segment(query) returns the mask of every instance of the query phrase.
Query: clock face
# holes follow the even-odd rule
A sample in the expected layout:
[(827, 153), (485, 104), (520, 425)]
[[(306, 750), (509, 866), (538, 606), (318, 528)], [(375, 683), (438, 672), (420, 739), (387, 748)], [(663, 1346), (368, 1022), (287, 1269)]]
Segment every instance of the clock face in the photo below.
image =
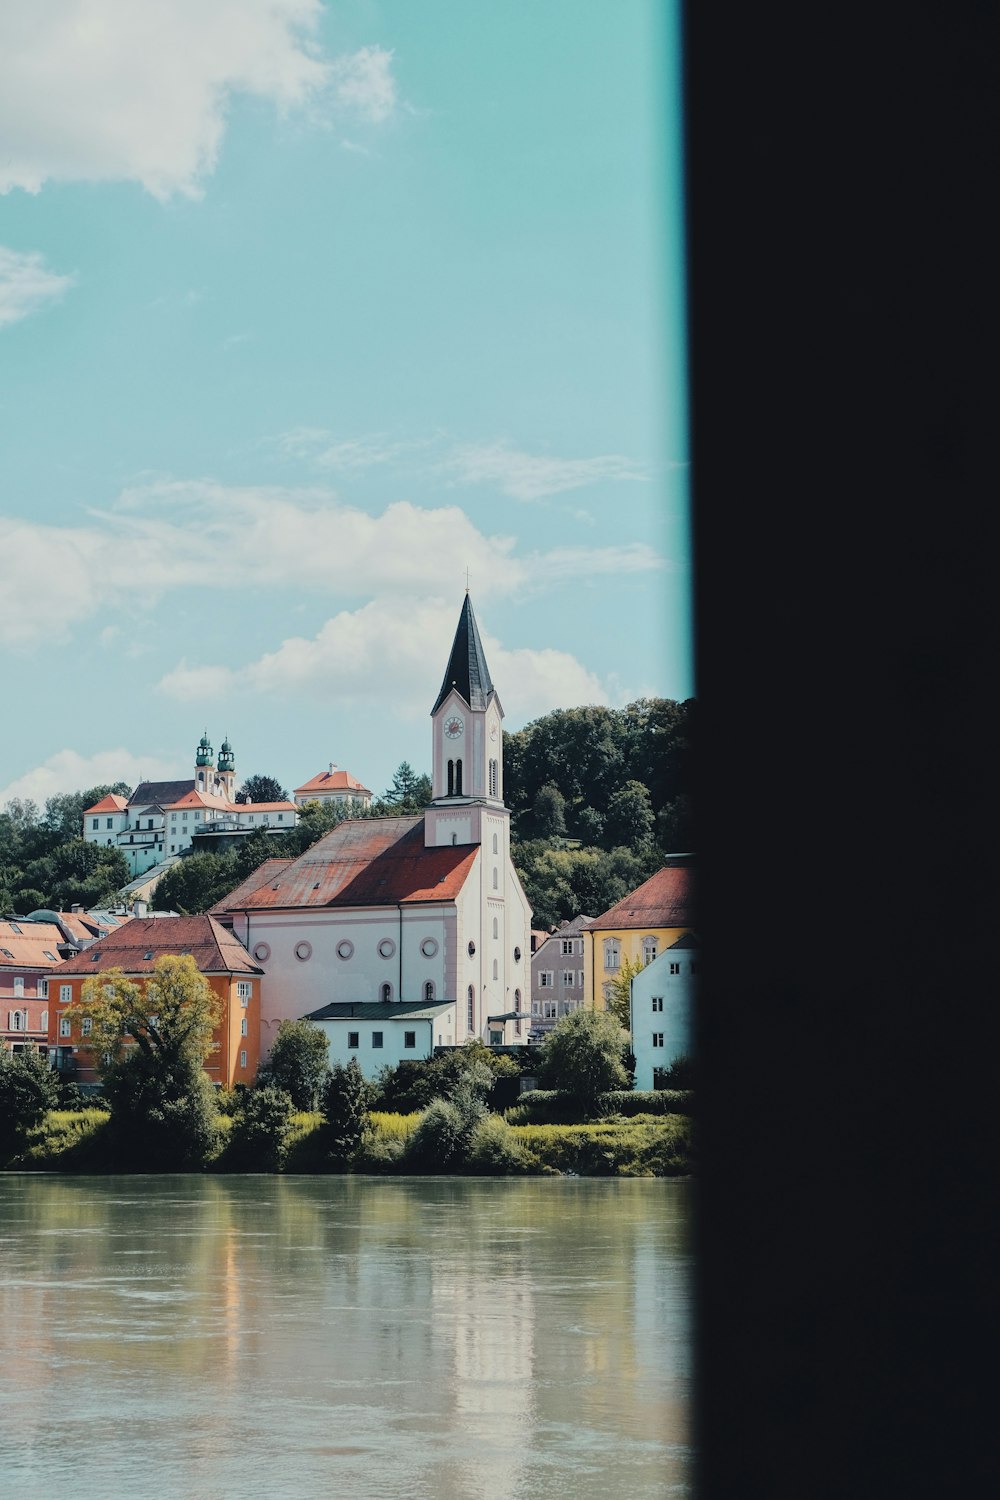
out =
[(457, 716), (452, 716), (445, 721), (444, 728), (445, 735), (450, 739), (454, 740), (460, 737), (464, 730), (464, 724), (461, 718)]

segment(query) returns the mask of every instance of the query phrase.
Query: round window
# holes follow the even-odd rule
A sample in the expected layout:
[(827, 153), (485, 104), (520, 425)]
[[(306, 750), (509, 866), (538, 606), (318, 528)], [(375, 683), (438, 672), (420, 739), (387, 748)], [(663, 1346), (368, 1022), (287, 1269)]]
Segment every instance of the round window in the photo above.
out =
[(519, 947), (515, 946), (513, 953), (514, 958), (515, 962), (519, 962), (521, 958), (521, 951)]
[(387, 959), (392, 957), (396, 951), (396, 946), (393, 940), (386, 938), (379, 942), (378, 947), (378, 952), (380, 956)]
[(354, 947), (353, 943), (345, 939), (338, 943), (336, 949), (337, 956), (342, 960), (346, 960), (351, 958), (354, 952)]
[(474, 941), (470, 941), (468, 945), (468, 953), (470, 957), (475, 955), (476, 950), (476, 946)]
[(438, 942), (432, 938), (425, 938), (420, 945), (420, 950), (423, 955), (428, 958), (434, 957), (438, 951)]
[(301, 961), (306, 961), (312, 956), (312, 945), (307, 941), (301, 941), (295, 945), (294, 952), (296, 958)]
[(271, 949), (268, 943), (262, 942), (255, 945), (252, 951), (254, 959), (264, 963), (271, 956)]

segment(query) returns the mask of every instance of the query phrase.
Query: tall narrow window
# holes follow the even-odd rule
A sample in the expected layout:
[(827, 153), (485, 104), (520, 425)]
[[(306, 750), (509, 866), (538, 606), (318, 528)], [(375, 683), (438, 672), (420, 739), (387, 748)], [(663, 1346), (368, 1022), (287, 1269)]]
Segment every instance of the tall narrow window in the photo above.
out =
[(471, 1034), (474, 1030), (474, 1012), (475, 996), (474, 987), (470, 985), (467, 992), (467, 1029)]
[(489, 763), (489, 795), (495, 799), (498, 795), (498, 761), (492, 758)]
[(460, 759), (455, 762), (455, 795), (459, 796), (463, 796), (463, 785), (462, 762)]
[(498, 836), (495, 832), (493, 835), (493, 853), (496, 854), (498, 853)]
[(494, 959), (492, 967), (492, 976), (494, 981), (498, 980), (498, 960)]
[(424, 986), (424, 1000), (428, 1002), (434, 1000), (434, 985), (433, 981), (427, 981)]
[(493, 922), (493, 938), (498, 940), (498, 918), (494, 915)]
[(389, 1003), (392, 999), (392, 986), (388, 983), (384, 983), (381, 987), (381, 999), (383, 1003)]
[[(515, 1012), (520, 1013), (521, 1009), (521, 993), (520, 989), (515, 989), (514, 998), (514, 1008)], [(515, 1035), (520, 1037), (522, 1033), (522, 1024), (520, 1019), (515, 1019)]]
[(492, 884), (494, 890), (498, 889), (498, 872), (496, 868), (494, 868), (492, 874)]
[(447, 795), (450, 796), (454, 795), (454, 761), (449, 758), (447, 769)]

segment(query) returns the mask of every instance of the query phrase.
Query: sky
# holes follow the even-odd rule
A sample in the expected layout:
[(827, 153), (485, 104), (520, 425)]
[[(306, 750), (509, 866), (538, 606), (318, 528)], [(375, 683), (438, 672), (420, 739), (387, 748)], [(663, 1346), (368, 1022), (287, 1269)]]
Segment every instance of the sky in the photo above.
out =
[(434, 0), (35, 0), (0, 11), (0, 804), (113, 782), (188, 776), (201, 732), (234, 745), (237, 778), (263, 771), (291, 790), (334, 762), (380, 794), (402, 761), (430, 770), (430, 721), (467, 585), (509, 731), (557, 708), (693, 695), (679, 8), (662, 0), (547, 0), (508, 6)]

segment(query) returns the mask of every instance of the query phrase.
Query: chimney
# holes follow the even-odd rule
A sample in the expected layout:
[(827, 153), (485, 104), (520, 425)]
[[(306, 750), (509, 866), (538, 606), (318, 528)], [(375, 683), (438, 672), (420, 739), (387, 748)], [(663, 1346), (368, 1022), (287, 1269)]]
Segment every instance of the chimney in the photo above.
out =
[(73, 903), (70, 908), (71, 913), (79, 913), (83, 909), (81, 903)]
[(329, 775), (333, 775), (336, 769), (336, 764), (330, 761), (329, 766)]

